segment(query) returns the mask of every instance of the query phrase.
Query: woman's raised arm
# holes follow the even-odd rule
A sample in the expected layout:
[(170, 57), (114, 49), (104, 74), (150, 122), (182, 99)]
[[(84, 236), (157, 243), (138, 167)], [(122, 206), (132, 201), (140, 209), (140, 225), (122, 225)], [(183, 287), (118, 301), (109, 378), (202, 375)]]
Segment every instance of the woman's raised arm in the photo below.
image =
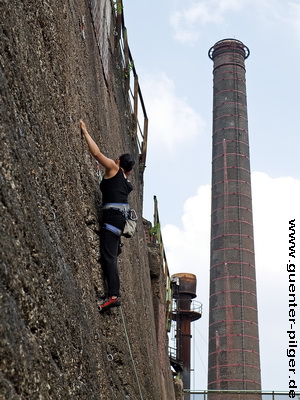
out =
[(86, 125), (83, 120), (80, 120), (81, 131), (87, 143), (89, 150), (92, 155), (106, 170), (106, 175), (110, 175), (115, 172), (113, 171), (118, 171), (119, 168), (115, 161), (103, 155), (98, 146), (89, 134), (87, 130)]

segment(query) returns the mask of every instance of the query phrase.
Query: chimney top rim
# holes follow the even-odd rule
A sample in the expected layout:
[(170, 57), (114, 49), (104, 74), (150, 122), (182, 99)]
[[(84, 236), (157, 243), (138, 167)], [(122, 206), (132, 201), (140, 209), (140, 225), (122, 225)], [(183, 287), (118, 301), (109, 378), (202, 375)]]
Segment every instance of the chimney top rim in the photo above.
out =
[(248, 58), (250, 54), (250, 51), (248, 47), (242, 42), (241, 41), (234, 38), (228, 38), (217, 41), (209, 50), (208, 53), (209, 58), (214, 61), (215, 56), (213, 55), (214, 51), (223, 48), (221, 47), (226, 47), (239, 48), (243, 50), (244, 54), (244, 59)]

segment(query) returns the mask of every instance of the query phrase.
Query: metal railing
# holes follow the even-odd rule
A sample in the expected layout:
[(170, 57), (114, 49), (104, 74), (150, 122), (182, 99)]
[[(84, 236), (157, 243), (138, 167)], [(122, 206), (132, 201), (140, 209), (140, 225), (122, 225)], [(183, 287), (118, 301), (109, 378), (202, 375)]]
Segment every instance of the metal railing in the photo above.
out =
[(177, 358), (177, 351), (175, 347), (173, 347), (169, 346), (168, 348), (169, 358), (173, 360), (176, 360)]
[[(254, 400), (258, 399), (265, 400), (287, 400), (291, 398), (289, 392), (283, 391), (267, 391), (235, 390), (206, 390), (202, 391), (184, 390), (185, 398), (189, 396), (189, 400), (246, 400)], [(300, 392), (297, 392), (293, 398), (300, 399)]]
[[(120, 47), (123, 59), (123, 66), (126, 91), (128, 91), (133, 116), (136, 123), (136, 129), (133, 135), (135, 135), (140, 155), (140, 172), (143, 174), (146, 164), (147, 141), (148, 133), (148, 118), (142, 94), (137, 73), (135, 67), (134, 62), (128, 43), (127, 29), (124, 22), (123, 4), (122, 0), (116, 0), (116, 29), (119, 39)], [(142, 114), (142, 122), (139, 118), (139, 110)], [(129, 79), (133, 74), (133, 82)]]
[(190, 311), (201, 314), (202, 316), (202, 310), (203, 306), (201, 302), (195, 300), (191, 300), (190, 307), (190, 309), (188, 310), (183, 310), (178, 308), (176, 300), (173, 299), (173, 303), (172, 312), (174, 313), (187, 311), (190, 312)]
[[(125, 95), (128, 94), (129, 101), (133, 118), (135, 123), (135, 127), (132, 133), (132, 137), (136, 139), (139, 152), (139, 164), (142, 182), (146, 163), (148, 128), (148, 118), (133, 59), (128, 43), (127, 30), (124, 21), (123, 4), (122, 0), (90, 0), (90, 4), (95, 33), (106, 77), (108, 79), (110, 74), (109, 65), (110, 65), (108, 60), (111, 56), (110, 49), (119, 47), (121, 55), (121, 65), (123, 76), (123, 84)], [(130, 79), (133, 74), (133, 81)]]

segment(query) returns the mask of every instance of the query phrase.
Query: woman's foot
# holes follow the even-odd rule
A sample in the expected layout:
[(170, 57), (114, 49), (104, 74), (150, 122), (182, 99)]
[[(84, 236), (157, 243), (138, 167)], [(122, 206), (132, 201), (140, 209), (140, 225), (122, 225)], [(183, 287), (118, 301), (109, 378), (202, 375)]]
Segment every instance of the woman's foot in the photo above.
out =
[(100, 312), (104, 312), (113, 307), (116, 307), (121, 305), (121, 301), (120, 297), (116, 296), (111, 296), (107, 298), (106, 298), (102, 304), (98, 305), (98, 308)]

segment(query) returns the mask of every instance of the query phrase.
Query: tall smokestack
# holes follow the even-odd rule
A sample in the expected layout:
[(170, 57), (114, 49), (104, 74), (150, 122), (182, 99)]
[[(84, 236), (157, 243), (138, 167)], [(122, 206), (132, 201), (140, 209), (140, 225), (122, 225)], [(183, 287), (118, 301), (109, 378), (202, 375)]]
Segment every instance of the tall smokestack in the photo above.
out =
[[(210, 296), (208, 390), (261, 390), (260, 365), (255, 268), (250, 169), (245, 70), (245, 60), (249, 55), (249, 49), (240, 41), (233, 39), (227, 39), (217, 42), (209, 51), (209, 57), (214, 61), (213, 116), (212, 184), (211, 237)], [(235, 398), (231, 393), (227, 399)]]

